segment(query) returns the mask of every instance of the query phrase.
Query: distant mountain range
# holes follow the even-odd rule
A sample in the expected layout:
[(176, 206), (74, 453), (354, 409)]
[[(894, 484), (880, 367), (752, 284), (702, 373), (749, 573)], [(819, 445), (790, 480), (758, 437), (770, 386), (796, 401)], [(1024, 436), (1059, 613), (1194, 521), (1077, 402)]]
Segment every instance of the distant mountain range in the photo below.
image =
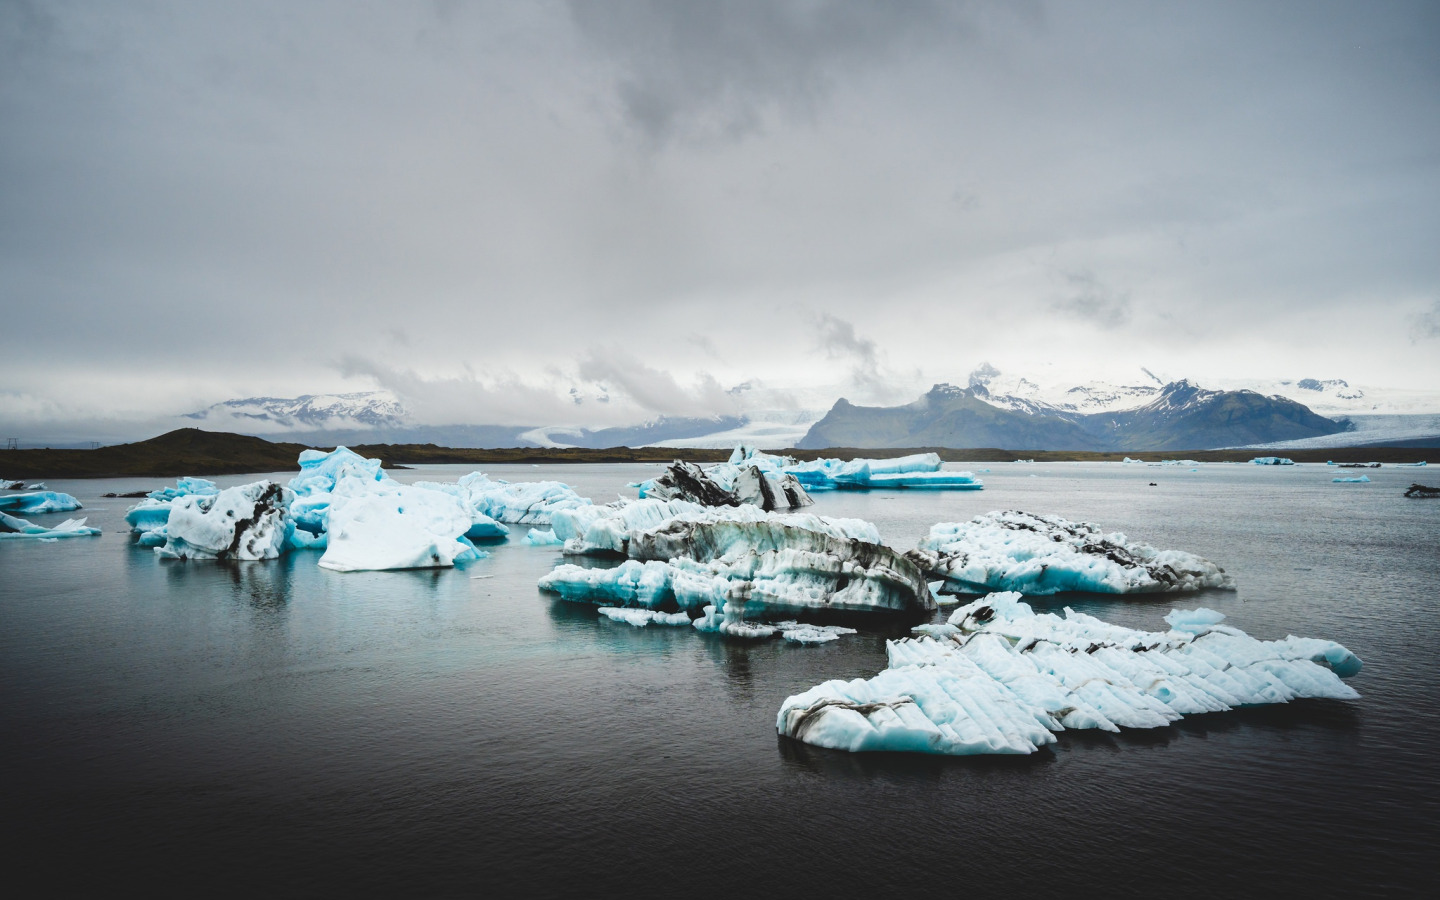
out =
[[(1087, 393), (1068, 407), (1006, 395), (995, 399), (982, 379), (965, 388), (940, 383), (915, 402), (895, 407), (862, 407), (842, 399), (795, 445), (799, 448), (849, 447), (864, 448), (924, 447), (1077, 450), (1196, 450), (1308, 438), (1346, 431), (1346, 425), (1319, 415), (1294, 400), (1247, 391), (1209, 391), (1186, 381), (1173, 382), (1152, 390), (1131, 387), (1129, 396), (1097, 396)], [(1081, 413), (1085, 406), (1106, 406), (1147, 396), (1153, 399), (1134, 407)]]
[(621, 427), (588, 428), (571, 425), (418, 424), (402, 397), (388, 391), (304, 395), (293, 398), (257, 397), (225, 401), (184, 417), (201, 427), (311, 444), (433, 444), (449, 447), (571, 447), (600, 449), (619, 446), (723, 447), (743, 443), (769, 448), (845, 446), (877, 448), (923, 446), (1109, 450), (1199, 449), (1255, 445), (1288, 448), (1402, 443), (1440, 447), (1440, 393), (1360, 388), (1341, 379), (1231, 380), (1207, 389), (1185, 380), (1167, 382), (1146, 368), (1120, 384), (1095, 380), (1045, 385), (983, 364), (970, 373), (966, 386), (938, 385), (914, 403), (890, 407), (857, 405), (842, 399), (826, 408), (843, 389), (812, 386), (799, 390), (750, 382), (732, 388), (737, 414), (707, 417), (665, 416)]

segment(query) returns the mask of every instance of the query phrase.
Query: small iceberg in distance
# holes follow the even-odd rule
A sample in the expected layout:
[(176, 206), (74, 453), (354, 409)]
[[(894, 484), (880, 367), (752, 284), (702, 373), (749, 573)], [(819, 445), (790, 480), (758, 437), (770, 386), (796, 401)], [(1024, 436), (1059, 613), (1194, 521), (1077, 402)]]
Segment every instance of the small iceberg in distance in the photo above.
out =
[(1271, 466), (1291, 466), (1295, 465), (1292, 459), (1280, 457), (1271, 456), (1267, 457), (1257, 457), (1252, 459), (1251, 463), (1256, 465)]
[(69, 519), (54, 526), (48, 527), (34, 524), (24, 519), (0, 513), (0, 539), (42, 539), (48, 542), (52, 539), (85, 536), (98, 536), (101, 532), (99, 528), (85, 526), (86, 518)]
[(1016, 591), (1033, 596), (1075, 591), (1118, 594), (1197, 590), (1204, 588), (1235, 590), (1234, 581), (1219, 566), (1205, 558), (1184, 551), (1164, 550), (1128, 539), (1123, 533), (1104, 533), (1099, 525), (1015, 510), (989, 512), (964, 523), (937, 523), (907, 556), (930, 578), (945, 579), (945, 590), (957, 593), (982, 593), (988, 591)]
[(870, 679), (828, 681), (782, 702), (776, 724), (778, 733), (813, 745), (852, 752), (893, 751), (951, 755), (1028, 754), (1056, 740), (1054, 733), (1069, 729), (1161, 728), (1192, 714), (1223, 712), (1239, 706), (1282, 703), (1299, 698), (1355, 699), (1360, 695), (1340, 680), (1360, 672), (1361, 660), (1335, 641), (1293, 637), (1263, 642), (1222, 623), (1224, 616), (1212, 610), (1173, 611), (1166, 618), (1170, 631), (1147, 632), (1121, 627), (1065, 608), (1063, 616), (1036, 613), (1014, 592), (991, 594), (955, 611), (943, 626), (923, 626), (923, 636), (887, 642), (887, 668)]
[(1337, 477), (1332, 479), (1332, 483), (1370, 483), (1369, 477), (1365, 475), (1362, 475), (1357, 477)]

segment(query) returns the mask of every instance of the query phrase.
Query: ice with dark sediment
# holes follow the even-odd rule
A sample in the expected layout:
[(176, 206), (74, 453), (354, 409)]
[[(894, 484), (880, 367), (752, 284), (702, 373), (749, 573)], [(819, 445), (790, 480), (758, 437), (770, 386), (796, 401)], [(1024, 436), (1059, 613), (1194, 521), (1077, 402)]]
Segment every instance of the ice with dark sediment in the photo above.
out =
[(1009, 510), (986, 513), (966, 522), (936, 524), (907, 557), (932, 578), (945, 579), (945, 590), (960, 593), (981, 593), (989, 591), (1018, 591), (1032, 596), (1077, 591), (1119, 594), (1235, 588), (1233, 579), (1212, 561), (1185, 551), (1158, 549), (1117, 532), (1107, 534), (1096, 524), (1070, 521), (1060, 517)]
[(784, 632), (778, 621), (832, 614), (913, 615), (935, 610), (935, 602), (921, 573), (899, 553), (881, 544), (873, 524), (856, 519), (832, 519), (806, 514), (767, 513), (754, 506), (704, 507), (683, 501), (642, 500), (567, 512), (556, 517), (555, 530), (570, 554), (626, 556), (626, 562), (608, 569), (563, 564), (541, 579), (538, 586), (565, 599), (617, 607), (686, 611), (694, 615), (697, 629), (747, 637), (762, 637)]
[(23, 493), (0, 495), (0, 512), (21, 516), (33, 515), (54, 512), (67, 512), (83, 508), (81, 503), (73, 496), (67, 493), (45, 490), (36, 490)]
[(1017, 592), (991, 594), (955, 611), (944, 625), (924, 627), (924, 636), (887, 642), (888, 667), (872, 678), (827, 682), (784, 700), (777, 716), (778, 733), (813, 745), (848, 751), (897, 751), (955, 755), (1030, 753), (1056, 740), (1055, 733), (1068, 729), (1156, 728), (1190, 715), (1303, 698), (1354, 699), (1359, 695), (1341, 680), (1359, 673), (1362, 662), (1344, 646), (1329, 640), (1291, 637), (1263, 642), (1223, 623), (1224, 616), (1209, 609), (1170, 612), (1167, 632), (1146, 632), (1117, 626), (1066, 608), (1063, 616), (1035, 613)]
[(69, 519), (52, 526), (37, 525), (24, 519), (0, 513), (0, 540), (11, 539), (38, 539), (45, 540), (84, 536), (99, 536), (100, 529), (84, 525), (87, 518)]
[(1257, 457), (1252, 459), (1251, 463), (1256, 465), (1275, 466), (1294, 466), (1294, 461), (1288, 458), (1270, 456), (1268, 457)]
[(294, 528), (288, 508), (295, 495), (287, 489), (271, 481), (259, 481), (207, 494), (193, 494), (177, 497), (172, 503), (164, 529), (165, 544), (156, 548), (157, 555), (171, 559), (220, 559), (255, 560), (276, 558), (289, 549), (289, 537)]
[(696, 465), (678, 460), (671, 464), (664, 473), (656, 478), (637, 485), (641, 498), (685, 500), (707, 506), (724, 506), (753, 505), (767, 511), (802, 508), (813, 504), (813, 500), (795, 478), (767, 462), (776, 458), (763, 455), (759, 461), (745, 460), (720, 464), (703, 469)]

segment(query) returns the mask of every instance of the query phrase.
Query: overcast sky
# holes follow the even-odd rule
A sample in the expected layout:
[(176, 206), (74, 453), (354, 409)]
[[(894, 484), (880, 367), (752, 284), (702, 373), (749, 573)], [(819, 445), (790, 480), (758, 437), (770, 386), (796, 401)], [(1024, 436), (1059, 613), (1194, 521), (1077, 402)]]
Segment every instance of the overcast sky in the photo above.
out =
[(1440, 388), (1440, 4), (1429, 2), (966, 3), (689, 0), (682, 2), (88, 2), (0, 0), (0, 420), (10, 431), (183, 412), (233, 397), (395, 388), (431, 421), (608, 424), (649, 415), (729, 412), (729, 387), (748, 379), (778, 388), (832, 387), (861, 402), (906, 401), (933, 381), (958, 381), (984, 360), (1009, 372), (1125, 378), (1142, 366), (1191, 379), (1313, 377), (1395, 387)]

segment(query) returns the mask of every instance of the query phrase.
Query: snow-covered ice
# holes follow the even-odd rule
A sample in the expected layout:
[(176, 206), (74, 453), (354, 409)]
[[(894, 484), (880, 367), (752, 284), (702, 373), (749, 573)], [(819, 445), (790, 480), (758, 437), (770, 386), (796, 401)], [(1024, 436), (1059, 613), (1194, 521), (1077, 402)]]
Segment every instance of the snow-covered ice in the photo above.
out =
[(36, 525), (24, 519), (0, 513), (0, 539), (39, 539), (47, 541), (60, 538), (83, 536), (99, 536), (101, 529), (85, 526), (86, 518), (68, 519), (54, 526), (46, 526)]
[(332, 507), (329, 515), (327, 548), (318, 563), (321, 567), (339, 571), (354, 571), (449, 567), (457, 560), (479, 558), (480, 554), (464, 536), (472, 525), (472, 515), (457, 497), (447, 492), (391, 483), (373, 487), (358, 495), (346, 497)]
[(1035, 614), (1018, 593), (996, 593), (956, 610), (944, 626), (927, 626), (923, 637), (887, 642), (888, 667), (872, 678), (827, 682), (783, 701), (776, 720), (779, 733), (814, 745), (851, 751), (901, 751), (953, 755), (1030, 753), (1056, 740), (1053, 733), (1068, 729), (1152, 728), (1168, 725), (1186, 715), (1306, 698), (1354, 699), (1359, 695), (1340, 679), (1360, 672), (1360, 659), (1335, 641), (1292, 637), (1262, 642), (1221, 623), (1223, 616), (1211, 610), (1173, 611), (1169, 617), (1170, 631), (1144, 632), (1113, 625), (1066, 608), (1065, 615)]
[(1195, 590), (1203, 588), (1234, 589), (1234, 580), (1213, 562), (1188, 552), (1162, 549), (1130, 540), (1122, 533), (1105, 534), (1098, 525), (1011, 510), (990, 512), (963, 523), (938, 523), (907, 557), (932, 578), (944, 578), (947, 591), (970, 593), (1001, 590), (1041, 596), (1067, 591), (1085, 591), (1116, 594)]

